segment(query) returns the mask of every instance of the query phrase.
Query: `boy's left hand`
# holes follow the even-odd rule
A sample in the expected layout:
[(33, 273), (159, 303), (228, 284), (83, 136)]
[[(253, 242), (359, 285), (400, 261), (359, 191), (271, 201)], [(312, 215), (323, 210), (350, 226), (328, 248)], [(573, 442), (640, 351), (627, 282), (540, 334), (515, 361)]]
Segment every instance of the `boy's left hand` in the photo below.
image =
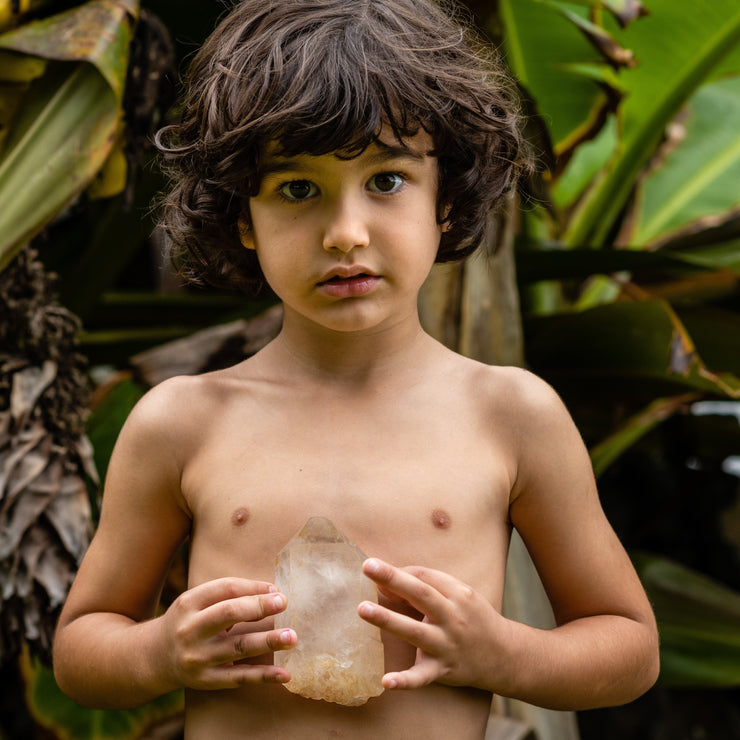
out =
[[(509, 622), (480, 594), (455, 577), (440, 571), (418, 566), (398, 568), (372, 557), (363, 563), (363, 571), (391, 601), (405, 602), (423, 615), (422, 621), (369, 601), (358, 606), (358, 614), (366, 621), (415, 646), (417, 653), (415, 664), (407, 670), (384, 674), (383, 684), (386, 689), (408, 689), (419, 688), (435, 681), (449, 685), (480, 686), (484, 674), (490, 683), (491, 671), (497, 668), (490, 664), (491, 657), (505, 652), (495, 649), (505, 645)], [(481, 658), (489, 662), (484, 668)]]

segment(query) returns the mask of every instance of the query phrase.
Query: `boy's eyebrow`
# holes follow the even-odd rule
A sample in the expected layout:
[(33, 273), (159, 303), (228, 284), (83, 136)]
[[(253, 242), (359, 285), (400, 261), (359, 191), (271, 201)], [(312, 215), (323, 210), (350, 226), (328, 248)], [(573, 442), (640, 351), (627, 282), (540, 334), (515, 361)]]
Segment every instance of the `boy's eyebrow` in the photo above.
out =
[[(368, 155), (367, 160), (369, 165), (377, 165), (393, 160), (406, 159), (416, 162), (422, 162), (427, 154), (399, 145), (387, 145), (380, 142), (376, 151)], [(309, 164), (304, 158), (311, 155), (300, 154), (294, 157), (284, 157), (280, 155), (273, 154), (266, 157), (260, 168), (262, 177), (290, 171), (294, 172), (309, 168)]]
[(416, 161), (423, 161), (427, 153), (422, 152), (400, 145), (390, 145), (380, 142), (376, 145), (378, 150), (369, 156), (370, 163), (380, 163), (394, 159), (410, 159)]

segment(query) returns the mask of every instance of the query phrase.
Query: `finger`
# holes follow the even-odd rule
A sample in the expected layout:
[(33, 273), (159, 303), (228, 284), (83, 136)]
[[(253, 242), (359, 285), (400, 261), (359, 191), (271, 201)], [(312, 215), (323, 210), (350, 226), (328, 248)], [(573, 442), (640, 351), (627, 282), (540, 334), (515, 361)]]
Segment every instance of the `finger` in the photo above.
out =
[(271, 683), (287, 683), (291, 678), (290, 672), (280, 666), (257, 664), (237, 664), (217, 667), (208, 672), (195, 688), (212, 690), (236, 688), (241, 685)]
[(421, 566), (414, 566), (416, 565), (400, 569), (418, 578), (433, 587), (448, 599), (453, 599), (461, 595), (472, 593), (472, 588), (456, 577), (446, 572)]
[(242, 622), (256, 622), (284, 611), (287, 604), (287, 598), (282, 593), (269, 593), (259, 595), (243, 596), (222, 601), (206, 608), (202, 614), (206, 634), (214, 635), (230, 629), (235, 625)]
[(434, 582), (443, 580), (435, 577), (436, 572), (423, 568), (412, 568), (401, 569), (374, 558), (370, 558), (363, 563), (363, 572), (374, 581), (383, 592), (391, 592), (410, 604), (413, 608), (429, 617), (433, 621), (441, 621), (446, 615), (449, 610), (449, 602), (445, 595), (435, 587)]
[(182, 594), (180, 598), (191, 608), (196, 611), (201, 611), (213, 605), (226, 600), (245, 596), (276, 593), (277, 589), (272, 583), (232, 577), (226, 577), (205, 582), (194, 587)]
[(297, 641), (296, 633), (291, 629), (281, 629), (262, 632), (242, 633), (234, 635), (227, 633), (222, 633), (219, 637), (216, 647), (211, 648), (210, 655), (207, 662), (213, 666), (225, 665), (247, 659), (254, 658), (280, 650), (285, 650), (293, 648)]
[(383, 676), (382, 683), (384, 688), (391, 690), (404, 690), (420, 688), (430, 684), (442, 676), (437, 665), (433, 660), (419, 662), (405, 671), (388, 673)]
[(438, 648), (439, 634), (439, 628), (425, 621), (421, 621), (386, 608), (373, 602), (365, 601), (358, 606), (358, 613), (361, 618), (368, 622), (430, 654), (435, 654)]
[(285, 650), (293, 648), (297, 641), (296, 633), (291, 629), (281, 629), (240, 635), (234, 638), (229, 638), (231, 651), (226, 660), (240, 660), (270, 653), (280, 650)]

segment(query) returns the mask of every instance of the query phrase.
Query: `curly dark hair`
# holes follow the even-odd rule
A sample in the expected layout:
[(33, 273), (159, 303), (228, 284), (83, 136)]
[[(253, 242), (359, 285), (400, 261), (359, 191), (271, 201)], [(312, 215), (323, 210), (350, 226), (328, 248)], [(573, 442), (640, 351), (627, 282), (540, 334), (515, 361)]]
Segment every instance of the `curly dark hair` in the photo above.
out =
[(481, 243), (488, 214), (526, 167), (515, 88), (489, 45), (482, 40), (457, 6), (422, 0), (243, 0), (227, 15), (192, 60), (185, 81), (185, 95), (181, 122), (161, 129), (156, 140), (173, 187), (164, 200), (161, 221), (167, 233), (171, 259), (185, 277), (194, 282), (248, 290), (264, 280), (254, 252), (241, 246), (238, 230), (239, 217), (248, 222), (248, 199), (260, 192), (261, 159), (269, 143), (276, 143), (283, 155), (339, 153), (355, 157), (377, 141), (382, 127), (401, 142), (424, 129), (431, 137), (439, 168), (438, 221), (446, 224), (437, 255), (438, 263), (460, 259), (472, 253)]

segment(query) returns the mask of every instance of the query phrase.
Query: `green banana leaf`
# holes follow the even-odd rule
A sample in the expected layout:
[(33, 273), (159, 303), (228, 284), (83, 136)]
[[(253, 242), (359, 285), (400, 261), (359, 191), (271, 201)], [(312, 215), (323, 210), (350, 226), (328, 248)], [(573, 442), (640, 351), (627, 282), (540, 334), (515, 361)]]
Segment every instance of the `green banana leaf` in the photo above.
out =
[(37, 661), (26, 658), (21, 662), (25, 681), (28, 708), (40, 724), (53, 732), (57, 740), (139, 740), (147, 729), (182, 712), (184, 701), (182, 692), (167, 694), (137, 709), (112, 711), (85, 709), (64, 695), (59, 688), (50, 669), (44, 667)]
[(738, 312), (707, 305), (688, 304), (676, 306), (675, 310), (681, 322), (693, 339), (700, 355), (710, 367), (740, 376), (740, 316)]
[(663, 382), (689, 390), (703, 391), (735, 399), (740, 397), (740, 379), (731, 373), (710, 371), (699, 355), (692, 339), (671, 306), (663, 300), (617, 302), (578, 312), (529, 319), (525, 324), (527, 359), (537, 371), (549, 378), (593, 379), (603, 381), (622, 379), (643, 382), (647, 380)]
[(571, 207), (613, 155), (618, 143), (618, 137), (616, 117), (610, 113), (602, 127), (592, 140), (581, 143), (576, 149), (562, 172), (552, 183), (551, 196), (555, 205), (559, 209), (564, 210)]
[[(597, 8), (602, 6), (611, 12), (622, 27), (625, 27), (631, 22), (637, 18), (649, 12), (640, 0), (601, 0)], [(571, 0), (571, 5), (579, 5), (586, 6), (590, 8), (594, 6), (593, 0)]]
[(655, 245), (666, 241), (683, 231), (698, 231), (707, 226), (715, 226), (740, 210), (740, 76), (703, 85), (692, 97), (689, 103), (683, 141), (651, 172), (642, 184), (631, 232), (625, 241), (639, 245)]
[(701, 245), (697, 247), (677, 249), (663, 252), (686, 262), (707, 267), (721, 268), (728, 269), (740, 274), (740, 238), (732, 241), (713, 244)]
[(106, 159), (113, 144), (119, 119), (119, 109), (110, 86), (91, 64), (83, 63), (56, 67), (34, 84), (25, 97), (6, 142), (0, 165), (0, 240), (0, 270), (6, 266), (20, 249), (87, 186)]
[(632, 272), (649, 271), (681, 276), (717, 270), (730, 270), (740, 273), (740, 240), (721, 244), (669, 249), (654, 252), (627, 250), (602, 250), (580, 249), (565, 250), (550, 243), (542, 242), (539, 249), (530, 249), (525, 242), (516, 254), (517, 278), (521, 285), (544, 280), (564, 280), (576, 278), (582, 279), (593, 275), (608, 274), (626, 271)]
[(667, 398), (660, 398), (652, 402), (644, 409), (629, 419), (607, 438), (590, 449), (590, 455), (594, 473), (597, 478), (617, 459), (640, 439), (660, 423), (691, 402), (700, 398), (700, 394), (693, 393)]
[(107, 158), (114, 143), (121, 118), (120, 104), (123, 91), (134, 12), (138, 5), (132, 0), (92, 0), (83, 5), (0, 35), (0, 49), (51, 60), (45, 73), (30, 85), (14, 114), (11, 127), (0, 153), (0, 270), (4, 268), (21, 248), (88, 186)]
[(638, 64), (632, 68), (620, 70), (620, 83), (626, 93), (618, 108), (620, 139), (617, 152), (574, 211), (563, 238), (571, 246), (587, 245), (594, 247), (605, 244), (617, 223), (641, 172), (653, 155), (667, 125), (697, 88), (711, 77), (714, 70), (730, 52), (734, 52), (740, 38), (740, 4), (735, 0), (715, 0), (711, 3), (697, 3), (693, 0), (654, 0), (649, 4), (650, 15), (631, 24), (619, 37), (622, 45), (633, 50)]
[(122, 98), (125, 83), (132, 24), (138, 14), (139, 0), (91, 0), (64, 12), (30, 23), (0, 35), (0, 47), (31, 56), (62, 61), (87, 61), (94, 65), (107, 81), (119, 102)]
[(639, 553), (632, 553), (635, 565), (655, 611), (661, 639), (661, 669), (659, 683), (665, 686), (727, 687), (740, 686), (740, 594), (689, 569), (663, 558)]
[(22, 2), (19, 0), (0, 0), (0, 31), (17, 25), (22, 22), (28, 16), (37, 13), (45, 7), (57, 1), (55, 0), (26, 0)]
[(609, 102), (607, 97), (596, 82), (573, 66), (587, 62), (597, 64), (602, 61), (598, 53), (573, 23), (556, 8), (536, 0), (499, 0), (499, 15), (504, 27), (503, 43), (507, 61), (515, 76), (535, 100), (538, 113), (546, 123), (550, 133), (554, 151), (558, 153), (571, 148), (583, 138), (598, 122)]

